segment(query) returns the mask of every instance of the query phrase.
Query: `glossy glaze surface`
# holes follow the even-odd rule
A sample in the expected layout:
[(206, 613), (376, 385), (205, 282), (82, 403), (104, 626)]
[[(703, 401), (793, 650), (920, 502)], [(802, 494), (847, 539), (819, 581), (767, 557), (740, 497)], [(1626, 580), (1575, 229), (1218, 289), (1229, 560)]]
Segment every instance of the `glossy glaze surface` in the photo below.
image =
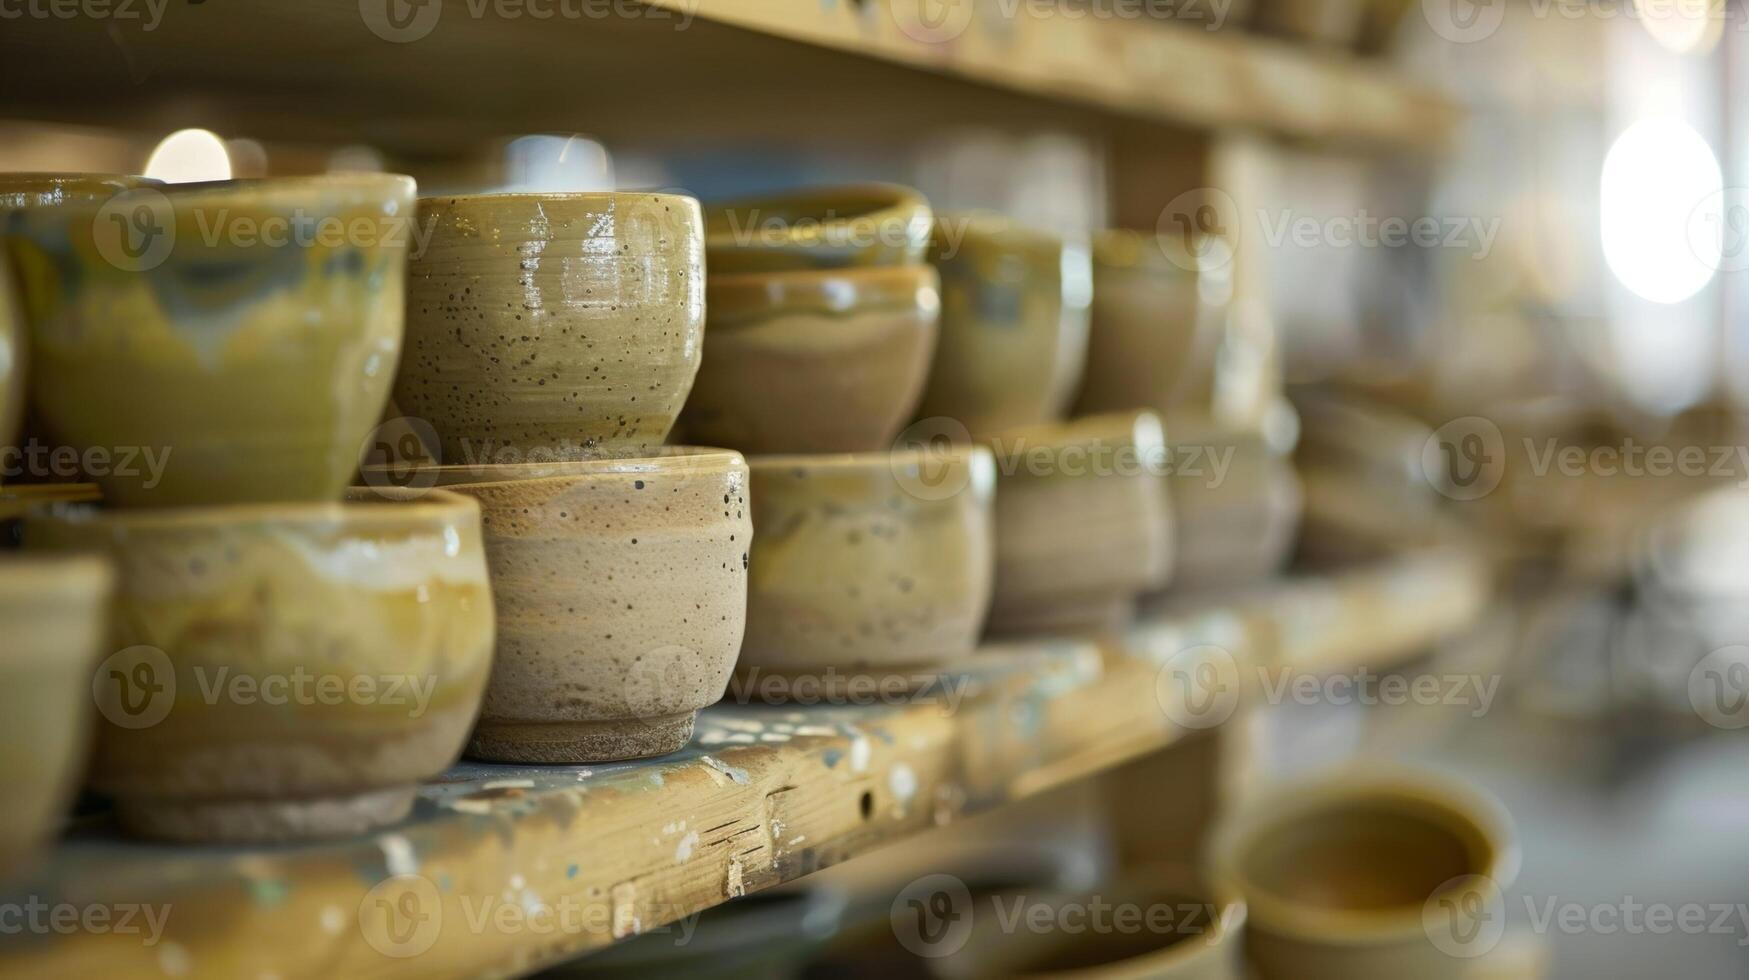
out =
[(926, 200), (914, 190), (892, 184), (864, 184), (802, 190), (711, 205), (708, 215), (708, 265), (712, 275), (790, 270), (909, 265), (921, 262), (928, 246), (933, 214)]

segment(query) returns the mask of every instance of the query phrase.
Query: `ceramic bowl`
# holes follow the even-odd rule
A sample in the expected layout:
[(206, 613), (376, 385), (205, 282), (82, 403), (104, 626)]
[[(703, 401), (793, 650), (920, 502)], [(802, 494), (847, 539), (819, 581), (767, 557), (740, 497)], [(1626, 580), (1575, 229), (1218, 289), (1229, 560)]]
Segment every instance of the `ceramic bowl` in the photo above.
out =
[(707, 262), (711, 275), (789, 270), (912, 265), (923, 261), (934, 216), (923, 196), (908, 188), (887, 184), (867, 184), (804, 190), (713, 205), (708, 212)]
[(936, 272), (926, 265), (709, 277), (704, 361), (681, 421), (691, 442), (732, 447), (748, 453), (828, 453), (886, 449), (916, 409), (936, 341), (940, 299)]
[[(998, 980), (1002, 978), (1051, 978), (1055, 980), (1243, 980), (1240, 957), (1246, 910), (1241, 900), (1217, 897), (1213, 889), (1191, 870), (1170, 865), (1130, 869), (1122, 879), (1088, 892), (1061, 890), (1026, 890), (982, 896), (988, 907), (975, 900), (965, 944), (951, 954), (928, 961), (932, 973), (943, 980)], [(1049, 921), (1064, 923), (1062, 928), (1014, 927), (997, 909), (1035, 915), (1039, 907), (1050, 911)], [(1087, 925), (1076, 918), (1085, 912)]]
[(439, 482), (478, 500), (483, 510), (487, 550), (499, 605), (496, 661), (469, 755), (489, 761), (532, 763), (590, 763), (650, 757), (679, 750), (690, 739), (697, 711), (721, 699), (740, 648), (747, 613), (748, 551), (754, 528), (747, 498), (748, 467), (738, 452), (674, 447), (651, 457), (561, 463), (439, 468)]
[(750, 460), (755, 537), (751, 557), (747, 632), (740, 663), (740, 681), (759, 700), (798, 700), (784, 695), (785, 683), (761, 684), (763, 677), (843, 684), (895, 678), (927, 681), (927, 671), (971, 654), (976, 647), (991, 596), (993, 555), (992, 504), (995, 476), (991, 455), (983, 448), (958, 447), (847, 455), (756, 457)]
[(1159, 417), (1144, 412), (1098, 416), (1067, 423), (1013, 430), (989, 438), (999, 472), (996, 499), (996, 582), (990, 625), (992, 633), (1077, 632), (1119, 627), (1132, 618), (1137, 595), (1164, 585), (1171, 571), (1172, 532), (1164, 466), (1167, 451)]
[(1175, 536), (1173, 589), (1187, 591), (1230, 589), (1262, 581), (1278, 574), (1292, 557), (1304, 509), (1304, 488), (1290, 457), (1274, 448), (1264, 436), (1218, 427), (1174, 426), (1169, 481)]
[(1502, 894), (1514, 881), (1520, 860), (1509, 817), (1493, 799), (1450, 781), (1428, 775), (1371, 771), (1288, 786), (1255, 801), (1222, 823), (1210, 844), (1216, 885), (1242, 896), (1249, 907), (1247, 958), (1261, 980), (1363, 980), (1408, 977), (1454, 980), (1470, 975), (1475, 959), (1501, 938), (1505, 913)]
[(919, 416), (955, 420), (975, 437), (1061, 419), (1080, 381), (1087, 351), (1092, 281), (1088, 249), (1046, 232), (1028, 229), (1000, 216), (982, 214), (943, 215), (935, 230), (930, 257), (940, 272), (942, 295), (941, 333)]
[(60, 445), (110, 454), (100, 478), (108, 502), (127, 507), (340, 500), (387, 399), (402, 341), (404, 275), (415, 186), (410, 177), (352, 174), (131, 189), (105, 201), (25, 209), (11, 213), (8, 243), (18, 271), (30, 337), (31, 402), (47, 436)]
[(1199, 271), (1197, 257), (1188, 248), (1167, 254), (1173, 243), (1154, 235), (1126, 230), (1108, 230), (1095, 235), (1093, 246), (1093, 291), (1090, 338), (1086, 368), (1075, 414), (1084, 415), (1147, 408), (1167, 418), (1186, 405), (1207, 401), (1213, 385), (1214, 361), (1231, 292), (1227, 264)]
[(573, 194), (501, 194), (423, 199), (418, 206), (420, 227), (430, 240), (410, 265), (408, 285), (408, 351), (393, 393), (401, 410), (430, 424), (439, 440), (442, 463), (453, 465), (511, 464), (597, 455), (633, 455), (662, 445), (690, 391), (701, 359), (704, 308), (703, 229), (699, 205), (690, 197), (640, 193), (581, 193)]
[(0, 740), (10, 748), (0, 755), (0, 780), (8, 789), (0, 798), (0, 880), (13, 872), (32, 853), (40, 852), (65, 810), (81, 775), (92, 721), (90, 679), (104, 638), (105, 608), (112, 585), (112, 573), (106, 562), (90, 557), (25, 556), (0, 558), (0, 628), (7, 638), (0, 656)]
[(477, 504), (457, 494), (386, 489), (354, 492), (347, 502), (125, 512), (66, 507), (26, 521), (26, 546), (62, 550), (89, 549), (112, 554), (119, 572), (112, 649), (92, 683), (103, 718), (91, 783), (116, 798), (123, 827), (138, 836), (185, 841), (271, 841), (357, 833), (407, 816), (419, 781), (437, 775), (457, 758), (477, 712), (491, 664), (493, 612)]

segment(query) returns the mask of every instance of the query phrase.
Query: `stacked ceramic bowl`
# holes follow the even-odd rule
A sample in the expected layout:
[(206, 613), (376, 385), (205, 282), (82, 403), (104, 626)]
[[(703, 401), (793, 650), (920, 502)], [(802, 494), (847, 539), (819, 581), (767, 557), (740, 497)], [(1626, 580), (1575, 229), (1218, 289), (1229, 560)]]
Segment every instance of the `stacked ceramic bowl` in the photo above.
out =
[(346, 489), (387, 398), (400, 348), (413, 181), (392, 174), (124, 188), (38, 203), (9, 214), (7, 248), (21, 281), (33, 410), (47, 438), (90, 459), (118, 461), (94, 470), (106, 502), (39, 512), (26, 521), (26, 546), (56, 553), (102, 555), (116, 571), (107, 659), (79, 677), (103, 715), (89, 782), (115, 799), (124, 828), (144, 836), (188, 840), (276, 840), (355, 832), (405, 816), (418, 784), (455, 760), (478, 708), (491, 657), (492, 612), (476, 504), (453, 494), (361, 498)]
[(709, 217), (707, 309), (703, 367), (681, 423), (690, 438), (748, 452), (754, 527), (745, 640), (736, 684), (744, 699), (798, 703), (908, 690), (928, 683), (941, 665), (973, 652), (991, 596), (993, 470), (988, 452), (971, 446), (892, 448), (917, 406), (937, 343), (940, 295), (936, 270), (924, 261), (933, 216), (924, 199), (904, 188), (870, 184), (730, 203), (713, 209)]
[(922, 446), (939, 440), (975, 442), (991, 449), (997, 468), (997, 561), (990, 629), (994, 633), (1083, 632), (1117, 626), (1131, 614), (1136, 596), (1164, 584), (1169, 569), (1170, 537), (1164, 472), (1165, 448), (1160, 420), (1150, 412), (1126, 409), (1064, 422), (1087, 358), (1093, 287), (1088, 249), (1078, 242), (992, 214), (964, 213), (938, 217), (930, 251), (942, 281), (942, 334), (917, 422), (907, 433), (907, 440)]
[(365, 469), (367, 482), (419, 489), (441, 486), (477, 501), (483, 512), (486, 550), (498, 600), (496, 659), (469, 755), (499, 762), (584, 763), (638, 758), (674, 752), (689, 741), (697, 711), (721, 698), (742, 640), (752, 526), (746, 462), (738, 452), (663, 446), (699, 371), (704, 313), (704, 224), (697, 200), (663, 193), (483, 194), (421, 200), (417, 216), (427, 243), (409, 267), (406, 352), (394, 398), (435, 459), (400, 459)]

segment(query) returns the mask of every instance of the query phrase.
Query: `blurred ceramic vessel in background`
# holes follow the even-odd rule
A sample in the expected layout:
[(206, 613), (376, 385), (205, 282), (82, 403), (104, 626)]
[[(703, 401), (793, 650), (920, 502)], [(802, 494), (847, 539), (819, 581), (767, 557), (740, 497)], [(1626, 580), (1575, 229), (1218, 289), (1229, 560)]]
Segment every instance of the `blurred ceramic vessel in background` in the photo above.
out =
[(1067, 632), (1116, 628), (1132, 618), (1137, 595), (1164, 586), (1171, 572), (1173, 534), (1165, 475), (1166, 445), (1160, 420), (1153, 413), (1141, 412), (1095, 416), (1066, 423), (1013, 430), (989, 438), (998, 474), (996, 501), (997, 557), (995, 595), (989, 624), (992, 633)]
[(641, 193), (577, 193), (573, 194), (497, 194), (421, 199), (418, 230), (428, 238), (409, 266), (407, 293), (408, 344), (393, 396), (401, 411), (429, 423), (438, 438), (442, 463), (456, 465), (504, 464), (643, 453), (664, 443), (692, 387), (701, 359), (704, 309), (703, 223), (697, 200), (685, 196)]
[(923, 261), (934, 216), (926, 200), (913, 189), (887, 183), (806, 189), (714, 204), (708, 210), (707, 264), (711, 275), (854, 267), (914, 265)]
[(276, 501), (337, 501), (355, 472), (367, 438), (383, 410), (401, 351), (405, 273), (415, 187), (410, 178), (381, 173), (131, 188), (105, 200), (23, 208), (10, 214), (8, 244), (18, 277), (28, 329), (30, 401), (47, 437), (88, 457), (100, 453), (109, 462), (93, 474), (116, 505), (166, 507)]
[(96, 557), (28, 556), (0, 557), (0, 631), (7, 637), (0, 651), (0, 739), (9, 749), (0, 755), (0, 777), (7, 789), (0, 797), (0, 880), (15, 872), (30, 856), (41, 854), (70, 803), (85, 765), (93, 713), (90, 695), (93, 675), (106, 634), (107, 610), (113, 575), (107, 564)]
[(1292, 463), (1291, 446), (1284, 452), (1268, 435), (1180, 418), (1171, 429), (1170, 500), (1175, 534), (1173, 591), (1193, 591), (1230, 588), (1255, 583), (1278, 574), (1292, 557), (1303, 510), (1304, 490)]
[(918, 416), (950, 420), (974, 437), (1062, 419), (1080, 382), (1087, 353), (1092, 280), (1089, 252), (1084, 245), (989, 214), (952, 214), (939, 217), (931, 247), (931, 258), (941, 274), (942, 306), (940, 338)]
[(736, 452), (673, 446), (647, 458), (616, 458), (564, 463), (445, 467), (417, 475), (479, 500), (498, 608), (497, 647), (491, 682), (468, 754), (489, 761), (553, 764), (616, 761), (666, 754), (682, 748), (690, 738), (698, 710), (721, 699), (740, 649), (747, 614), (748, 552), (753, 534), (746, 461)]
[(681, 420), (690, 441), (758, 454), (858, 452), (887, 448), (916, 409), (935, 345), (940, 305), (937, 273), (927, 265), (709, 276), (703, 364)]
[(958, 446), (849, 455), (755, 457), (750, 460), (755, 538), (751, 558), (747, 634), (740, 661), (738, 684), (757, 700), (798, 700), (783, 696), (793, 681), (830, 696), (846, 683), (921, 686), (944, 664), (969, 656), (977, 646), (991, 597), (993, 564), (992, 497), (996, 475), (988, 449)]
[(1249, 909), (1246, 945), (1247, 959), (1260, 980), (1395, 980), (1402, 977), (1456, 980), (1472, 976), (1479, 958), (1491, 952), (1505, 931), (1504, 892), (1514, 884), (1520, 858), (1509, 816), (1492, 798), (1443, 778), (1424, 774), (1369, 771), (1344, 774), (1276, 789), (1225, 818), (1210, 844), (1212, 874), (1217, 886), (1243, 897)]
[(479, 708), (492, 657), (493, 609), (476, 502), (453, 493), (382, 489), (354, 491), (345, 503), (252, 505), (124, 512), (69, 506), (28, 519), (25, 540), (31, 548), (108, 553), (118, 569), (112, 652), (92, 682), (103, 718), (91, 779), (93, 787), (116, 798), (123, 829), (150, 838), (202, 842), (262, 842), (358, 833), (401, 819), (410, 811), (418, 782), (436, 776), (457, 758)]

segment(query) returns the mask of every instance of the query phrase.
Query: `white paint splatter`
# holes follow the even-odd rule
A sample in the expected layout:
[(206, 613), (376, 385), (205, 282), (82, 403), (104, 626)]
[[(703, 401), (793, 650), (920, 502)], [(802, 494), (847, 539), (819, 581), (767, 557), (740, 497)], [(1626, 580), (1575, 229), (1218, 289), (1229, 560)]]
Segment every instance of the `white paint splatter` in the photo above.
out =
[(684, 862), (690, 859), (699, 840), (699, 835), (698, 831), (692, 831), (680, 840), (675, 852), (675, 862)]
[(864, 736), (857, 734), (853, 740), (850, 753), (851, 769), (852, 773), (865, 773), (868, 769), (871, 752), (871, 746), (869, 740)]
[(901, 804), (906, 803), (914, 796), (918, 788), (918, 781), (912, 769), (906, 763), (896, 763), (889, 772), (888, 781), (889, 789), (893, 795)]

